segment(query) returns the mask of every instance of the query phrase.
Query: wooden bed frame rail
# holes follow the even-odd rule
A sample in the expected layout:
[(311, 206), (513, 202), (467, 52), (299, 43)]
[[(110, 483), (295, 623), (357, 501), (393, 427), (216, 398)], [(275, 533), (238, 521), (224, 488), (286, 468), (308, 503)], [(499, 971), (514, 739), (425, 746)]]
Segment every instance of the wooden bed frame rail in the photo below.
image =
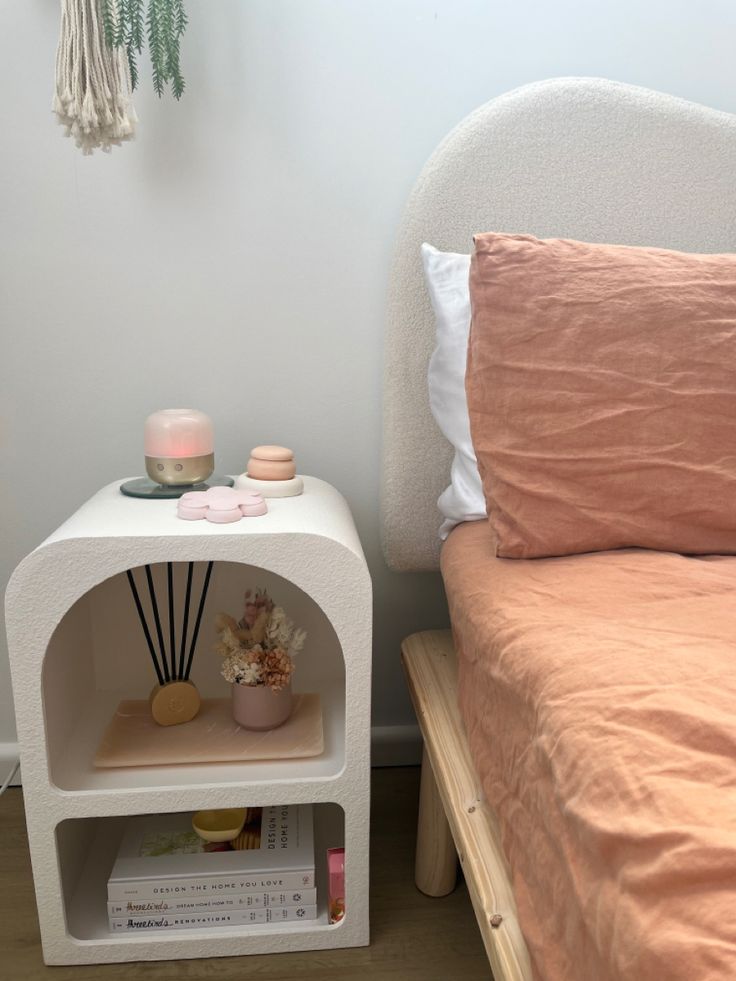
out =
[(424, 741), (418, 824), (415, 878), (418, 889), (430, 896), (446, 896), (455, 886), (458, 857), (462, 868), (495, 981), (533, 981), (528, 951), (519, 927), (507, 864), (503, 853), (497, 818), (484, 799), (470, 754), (457, 702), (457, 661), (450, 631), (426, 631), (411, 635), (402, 643), (402, 660), (415, 710)]

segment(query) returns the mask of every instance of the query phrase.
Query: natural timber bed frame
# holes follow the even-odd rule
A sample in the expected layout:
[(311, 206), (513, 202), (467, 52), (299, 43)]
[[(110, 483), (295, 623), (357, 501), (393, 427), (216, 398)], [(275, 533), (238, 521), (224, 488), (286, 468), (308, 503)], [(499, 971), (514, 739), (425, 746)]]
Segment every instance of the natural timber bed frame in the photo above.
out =
[(496, 981), (531, 981), (532, 975), (528, 952), (517, 921), (516, 908), (495, 814), (485, 803), (466, 740), (457, 702), (457, 661), (450, 631), (427, 631), (411, 635), (402, 644), (402, 659), (412, 699), (424, 742), (417, 837), (415, 879), (418, 888), (427, 895), (437, 897), (448, 895), (455, 887), (458, 858), (461, 864), (488, 957)]

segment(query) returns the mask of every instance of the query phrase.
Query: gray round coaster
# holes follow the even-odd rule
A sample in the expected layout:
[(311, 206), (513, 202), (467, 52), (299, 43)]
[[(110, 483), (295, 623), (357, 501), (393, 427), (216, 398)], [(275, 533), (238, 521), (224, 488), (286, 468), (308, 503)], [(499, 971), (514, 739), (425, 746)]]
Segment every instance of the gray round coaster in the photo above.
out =
[(231, 477), (213, 474), (206, 482), (186, 485), (164, 485), (156, 483), (147, 477), (143, 477), (132, 479), (121, 484), (120, 490), (123, 495), (143, 499), (176, 499), (191, 491), (205, 491), (212, 487), (232, 487), (234, 482)]

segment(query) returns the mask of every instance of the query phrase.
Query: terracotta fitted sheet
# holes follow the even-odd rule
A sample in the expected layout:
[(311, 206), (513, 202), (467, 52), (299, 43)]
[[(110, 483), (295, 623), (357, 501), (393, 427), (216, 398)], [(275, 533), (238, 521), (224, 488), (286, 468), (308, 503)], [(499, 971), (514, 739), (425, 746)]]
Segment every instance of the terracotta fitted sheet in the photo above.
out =
[(703, 981), (736, 979), (736, 557), (684, 557), (670, 553), (630, 550), (555, 558), (520, 560), (495, 558), (487, 521), (457, 526), (443, 547), (442, 566), (459, 657), (460, 699), (471, 751), (488, 799), (499, 816), (521, 921), (538, 978), (554, 981)]

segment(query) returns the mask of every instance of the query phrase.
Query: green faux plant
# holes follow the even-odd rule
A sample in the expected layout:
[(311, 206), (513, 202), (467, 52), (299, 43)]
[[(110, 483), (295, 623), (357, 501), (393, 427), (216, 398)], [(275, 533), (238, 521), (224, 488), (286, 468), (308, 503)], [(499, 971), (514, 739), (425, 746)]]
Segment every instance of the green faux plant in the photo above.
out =
[(178, 100), (184, 92), (185, 84), (180, 68), (179, 59), (180, 40), (188, 23), (182, 0), (147, 0), (147, 10), (144, 17), (144, 0), (100, 0), (106, 42), (111, 48), (124, 47), (128, 58), (132, 89), (136, 88), (139, 76), (136, 55), (141, 53), (144, 41), (147, 37), (151, 62), (154, 88), (159, 96), (163, 94), (166, 84), (170, 82), (172, 94)]

